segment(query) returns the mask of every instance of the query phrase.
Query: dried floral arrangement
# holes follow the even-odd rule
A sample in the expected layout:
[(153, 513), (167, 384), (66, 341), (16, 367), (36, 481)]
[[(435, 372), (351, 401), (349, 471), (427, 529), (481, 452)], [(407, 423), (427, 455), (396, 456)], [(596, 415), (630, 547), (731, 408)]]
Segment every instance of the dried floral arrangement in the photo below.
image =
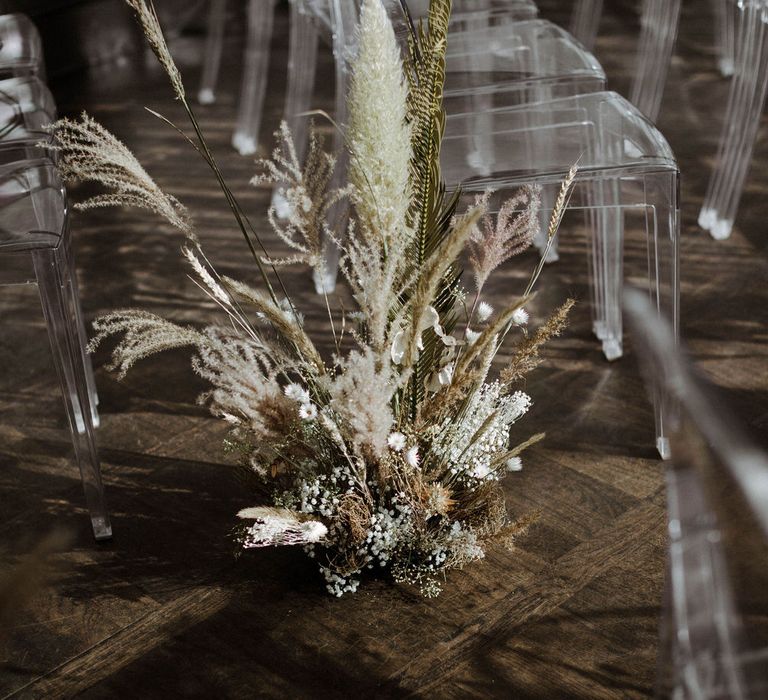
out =
[[(115, 311), (95, 322), (94, 347), (110, 336), (121, 336), (113, 352), (113, 367), (123, 376), (137, 360), (170, 348), (193, 347), (192, 367), (213, 387), (199, 399), (232, 427), (228, 443), (272, 502), (240, 510), (236, 538), (240, 546), (302, 545), (317, 562), (332, 594), (355, 592), (366, 569), (387, 570), (395, 581), (415, 584), (426, 597), (439, 594), (444, 572), (481, 558), (491, 542), (508, 543), (529, 524), (531, 516), (510, 523), (500, 480), (521, 468), (521, 452), (544, 436), (510, 439), (511, 428), (527, 413), (532, 399), (516, 386), (538, 363), (540, 346), (563, 329), (572, 301), (565, 302), (536, 332), (528, 331), (526, 307), (543, 264), (537, 265), (525, 290), (506, 308), (495, 312), (481, 295), (492, 270), (529, 246), (538, 226), (540, 201), (536, 187), (523, 188), (494, 215), (488, 213), (488, 195), (478, 198), (466, 212), (458, 213), (459, 192), (448, 194), (441, 177), (439, 157), (444, 123), (442, 96), (450, 0), (432, 0), (427, 25), (414, 28), (408, 52), (401, 52), (381, 0), (363, 0), (348, 103), (349, 184), (341, 191), (328, 191), (336, 159), (323, 151), (321, 139), (313, 132), (306, 162), (299, 162), (286, 125), (279, 131), (279, 146), (254, 182), (282, 182), (290, 209), (286, 220), (269, 211), (271, 228), (296, 253), (286, 260), (271, 257), (226, 184), (195, 118), (150, 0), (128, 0), (189, 118), (194, 134), (185, 137), (209, 165), (246, 240), (264, 284), (261, 290), (219, 275), (204, 254), (185, 207), (157, 186), (127, 148), (86, 114), (80, 121), (61, 120), (54, 126), (64, 179), (99, 182), (108, 192), (80, 203), (78, 207), (137, 206), (157, 212), (186, 236), (185, 255), (202, 290), (225, 311), (228, 324), (200, 329), (179, 325), (140, 310)], [(323, 268), (326, 241), (342, 247), (341, 270), (359, 308), (338, 320), (327, 310), (336, 353), (325, 359), (305, 331), (302, 318), (281, 281), (278, 267), (291, 262)], [(327, 211), (341, 198), (349, 198), (352, 213), (346, 235), (326, 229)], [(494, 380), (490, 378), (492, 361), (512, 333), (519, 338), (512, 360)], [(576, 169), (564, 181), (547, 230), (550, 243), (557, 232)], [(472, 292), (462, 286), (459, 257), (466, 249), (474, 276)], [(345, 331), (354, 339), (352, 350), (341, 351)]]

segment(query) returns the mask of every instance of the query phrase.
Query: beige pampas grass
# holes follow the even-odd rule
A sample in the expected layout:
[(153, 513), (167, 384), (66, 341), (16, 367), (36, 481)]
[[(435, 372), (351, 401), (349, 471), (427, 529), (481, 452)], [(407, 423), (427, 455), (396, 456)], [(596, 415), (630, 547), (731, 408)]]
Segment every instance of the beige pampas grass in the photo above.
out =
[(400, 52), (393, 29), (381, 0), (362, 0), (358, 34), (358, 51), (351, 76), (348, 106), (350, 116), (348, 134), (351, 154), (349, 174), (359, 224), (368, 236), (375, 237), (384, 250), (401, 248), (407, 241), (409, 233), (406, 221), (411, 195), (409, 172), (411, 155), (411, 130), (407, 120), (407, 91)]
[(57, 165), (64, 182), (88, 181), (97, 183), (108, 189), (109, 193), (93, 196), (75, 204), (75, 208), (80, 209), (114, 206), (122, 206), (146, 209), (159, 215), (187, 236), (194, 238), (194, 234), (187, 210), (177, 199), (165, 193), (152, 179), (129, 149), (118, 139), (100, 124), (84, 112), (79, 121), (62, 119), (53, 124), (51, 128), (56, 137), (54, 147), (61, 155)]
[(179, 99), (185, 100), (185, 89), (178, 69), (170, 53), (152, 0), (126, 0), (127, 4), (133, 9), (151, 48), (169, 78), (174, 91)]

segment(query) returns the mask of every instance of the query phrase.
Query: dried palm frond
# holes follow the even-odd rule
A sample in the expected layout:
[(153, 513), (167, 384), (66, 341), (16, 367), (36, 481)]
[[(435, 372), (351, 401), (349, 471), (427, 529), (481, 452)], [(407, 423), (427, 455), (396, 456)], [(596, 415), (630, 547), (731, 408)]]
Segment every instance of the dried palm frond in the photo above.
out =
[(253, 507), (244, 509), (238, 512), (238, 518), (256, 521), (242, 533), (242, 546), (246, 548), (292, 545), (300, 544), (304, 545), (321, 542), (329, 531), (324, 523), (308, 518), (304, 514), (284, 509), (265, 507)]

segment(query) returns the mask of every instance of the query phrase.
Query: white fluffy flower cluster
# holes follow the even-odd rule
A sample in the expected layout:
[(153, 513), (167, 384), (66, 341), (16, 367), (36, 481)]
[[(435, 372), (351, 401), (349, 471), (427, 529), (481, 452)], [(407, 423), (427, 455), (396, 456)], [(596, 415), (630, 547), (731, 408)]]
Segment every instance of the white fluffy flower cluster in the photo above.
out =
[(530, 396), (520, 391), (510, 395), (502, 395), (502, 385), (496, 382), (483, 385), (465, 412), (463, 419), (458, 425), (447, 420), (433, 443), (433, 452), (447, 462), (451, 472), (466, 483), (498, 480), (500, 475), (493, 461), (507, 450), (510, 425), (527, 412), (531, 404)]
[(411, 514), (411, 508), (406, 504), (395, 501), (393, 507), (388, 509), (380, 505), (378, 511), (371, 516), (370, 525), (366, 539), (358, 554), (366, 557), (366, 564), (368, 568), (372, 568), (376, 562), (383, 568), (389, 561), (393, 553), (404, 537), (410, 530), (408, 525)]
[(326, 581), (326, 587), (329, 592), (336, 597), (340, 597), (346, 593), (352, 593), (356, 592), (361, 580), (350, 576), (343, 576), (333, 571), (328, 567), (320, 566), (320, 570)]
[(316, 405), (311, 402), (309, 394), (306, 389), (297, 384), (293, 383), (286, 386), (284, 390), (285, 396), (299, 404), (298, 414), (301, 419), (307, 421), (312, 421), (317, 417), (318, 413)]
[(327, 517), (332, 517), (336, 515), (341, 495), (353, 490), (354, 481), (346, 466), (336, 466), (330, 475), (319, 475), (314, 479), (300, 482), (297, 489), (300, 501), (298, 508), (301, 512), (309, 514), (317, 514)]

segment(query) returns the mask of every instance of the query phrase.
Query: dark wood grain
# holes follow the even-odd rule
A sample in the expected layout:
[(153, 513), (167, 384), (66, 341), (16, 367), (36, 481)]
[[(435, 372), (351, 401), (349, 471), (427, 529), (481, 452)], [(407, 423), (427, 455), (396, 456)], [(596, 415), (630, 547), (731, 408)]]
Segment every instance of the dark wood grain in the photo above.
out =
[[(654, 453), (652, 415), (628, 340), (623, 360), (605, 363), (590, 330), (583, 223), (578, 215), (563, 223), (561, 262), (546, 268), (532, 316), (540, 318), (569, 294), (580, 300), (568, 331), (546, 349), (546, 362), (526, 382), (535, 403), (520, 432), (546, 430), (548, 439), (527, 454), (524, 470), (506, 480), (509, 511), (515, 516), (541, 510), (541, 517), (513, 551), (494, 550), (478, 565), (448, 575), (442, 596), (429, 602), (409, 588), (371, 579), (355, 596), (334, 600), (324, 592), (320, 575), (299, 550), (257, 551), (235, 560), (228, 537), (236, 510), (250, 503), (221, 448), (224, 428), (194, 402), (203, 385), (192, 376), (183, 351), (141, 362), (123, 383), (106, 371), (107, 348), (94, 356), (103, 422), (98, 434), (115, 538), (99, 547), (91, 539), (35, 288), (2, 288), (0, 309), (0, 573), (54, 527), (72, 530), (75, 545), (53, 558), (57, 574), (0, 637), (0, 697), (219, 697), (314, 698), (381, 697), (648, 698), (653, 686), (665, 552), (663, 467)], [(714, 243), (695, 224), (717, 142), (729, 86), (716, 72), (709, 3), (687, 2), (660, 125), (678, 156), (683, 176), (682, 306), (683, 334), (700, 369), (721, 388), (734, 411), (768, 445), (768, 333), (766, 326), (768, 147), (762, 132), (733, 238)], [(224, 273), (253, 280), (245, 248), (203, 163), (141, 106), (147, 105), (183, 124), (183, 114), (150, 56), (59, 79), (52, 85), (63, 114), (86, 109), (128, 143), (160, 184), (189, 204), (209, 256)], [(219, 315), (186, 276), (178, 235), (148, 214), (111, 211), (76, 215), (73, 224), (84, 309), (89, 320), (116, 307), (137, 306), (182, 322), (209, 322)], [(235, 26), (227, 46), (219, 102), (197, 112), (236, 194), (270, 243), (264, 215), (270, 192), (247, 184), (256, 167), (230, 150), (242, 41)], [(597, 50), (615, 89), (627, 90), (637, 32), (633, 1), (608, 2)], [(281, 116), (288, 16), (282, 8), (277, 18), (262, 134), (264, 154)], [(285, 273), (311, 333), (328, 351), (331, 338), (323, 334), (326, 313), (305, 272)], [(498, 302), (521, 289), (536, 257), (531, 252), (514, 261), (489, 287)], [(201, 38), (190, 34), (172, 42), (192, 93), (199, 76)], [(629, 278), (642, 278), (646, 263), (641, 233), (627, 231), (626, 267)], [(323, 48), (316, 105), (331, 109), (333, 61)], [(569, 3), (541, 0), (542, 14), (567, 23)]]

